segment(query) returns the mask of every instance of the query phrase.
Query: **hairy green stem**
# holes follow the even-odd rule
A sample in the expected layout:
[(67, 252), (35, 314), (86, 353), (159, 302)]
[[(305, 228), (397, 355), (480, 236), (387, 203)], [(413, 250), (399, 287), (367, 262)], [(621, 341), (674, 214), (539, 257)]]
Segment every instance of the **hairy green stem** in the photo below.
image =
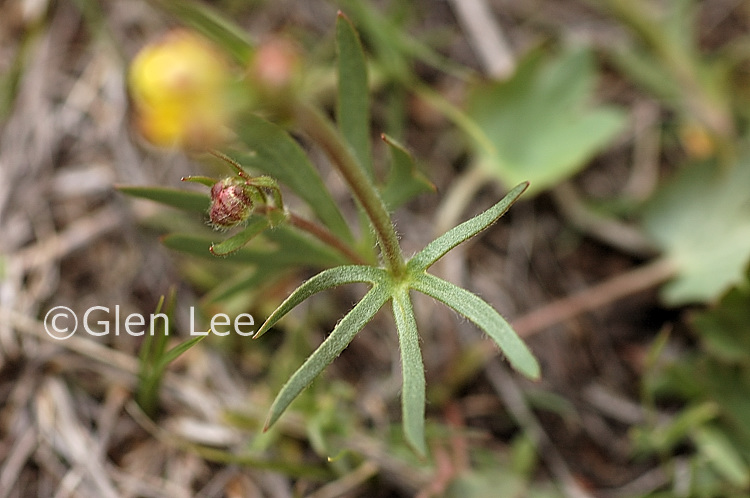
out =
[(295, 108), (296, 121), (303, 131), (318, 143), (331, 159), (333, 163), (351, 189), (355, 197), (362, 207), (370, 220), (376, 234), (386, 268), (395, 276), (400, 276), (404, 274), (406, 266), (392, 221), (383, 201), (377, 190), (357, 161), (349, 148), (344, 142), (330, 121), (318, 110), (305, 103), (298, 103)]

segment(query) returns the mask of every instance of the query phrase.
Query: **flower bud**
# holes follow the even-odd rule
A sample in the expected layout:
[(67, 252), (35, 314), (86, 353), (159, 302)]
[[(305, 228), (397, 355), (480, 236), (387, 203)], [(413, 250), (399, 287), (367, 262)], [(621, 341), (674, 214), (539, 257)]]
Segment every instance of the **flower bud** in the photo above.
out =
[(279, 92), (287, 89), (292, 86), (298, 76), (300, 65), (300, 56), (295, 46), (289, 41), (279, 37), (275, 37), (268, 40), (259, 45), (255, 53), (249, 69), (249, 78), (267, 92)]
[(248, 188), (242, 179), (236, 178), (227, 178), (213, 185), (210, 192), (211, 198), (211, 205), (209, 211), (209, 217), (211, 222), (214, 227), (227, 229), (245, 221), (251, 214), (253, 207), (253, 202), (247, 190)]
[(224, 137), (226, 125), (231, 117), (229, 97), (231, 78), (229, 66), (220, 53), (206, 40), (187, 30), (176, 30), (166, 34), (161, 40), (143, 48), (133, 61), (129, 74), (129, 83), (138, 126), (143, 135), (154, 144), (165, 146), (179, 146), (202, 149), (214, 146)]

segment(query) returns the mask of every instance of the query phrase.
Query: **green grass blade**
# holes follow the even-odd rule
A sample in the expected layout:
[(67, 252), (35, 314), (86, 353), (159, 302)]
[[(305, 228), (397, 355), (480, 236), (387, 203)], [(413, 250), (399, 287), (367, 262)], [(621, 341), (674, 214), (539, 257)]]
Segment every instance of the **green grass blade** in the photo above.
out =
[(540, 375), (540, 368), (537, 361), (524, 343), (504, 318), (486, 302), (474, 294), (449, 282), (428, 274), (424, 273), (415, 277), (412, 284), (413, 288), (442, 302), (473, 322), (495, 341), (505, 355), (513, 368), (530, 378), (537, 379)]
[(277, 281), (282, 280), (288, 277), (292, 271), (288, 266), (259, 265), (247, 271), (241, 271), (212, 288), (209, 292), (205, 294), (201, 300), (202, 303), (207, 305), (225, 302), (241, 294), (248, 296), (264, 296), (264, 292), (271, 283)]
[(384, 280), (386, 275), (383, 270), (368, 266), (348, 265), (325, 270), (311, 278), (298, 287), (265, 321), (254, 337), (259, 338), (280, 319), (299, 304), (314, 294), (340, 285), (352, 283), (371, 283), (375, 285)]
[(391, 159), (391, 167), (387, 181), (381, 192), (384, 201), (390, 210), (394, 210), (417, 195), (426, 192), (436, 192), (436, 187), (418, 168), (412, 156), (403, 145), (383, 133), (381, 137), (389, 147)]
[(424, 431), (425, 419), (425, 385), (424, 368), (419, 343), (419, 339), (415, 317), (408, 289), (394, 293), (392, 301), (393, 311), (398, 332), (401, 355), (403, 382), (402, 399), (403, 426), (406, 440), (420, 456), (424, 456), (426, 452)]
[(168, 365), (199, 342), (206, 338), (210, 334), (204, 334), (185, 341), (172, 348), (164, 354), (156, 365), (155, 370), (161, 374)]
[(216, 256), (226, 256), (239, 250), (247, 244), (256, 236), (261, 233), (269, 227), (269, 222), (267, 218), (263, 217), (258, 217), (250, 220), (247, 225), (238, 233), (220, 243), (210, 246), (210, 252)]
[(328, 365), (345, 349), (355, 336), (372, 318), (390, 297), (387, 286), (380, 284), (375, 284), (359, 303), (340, 321), (331, 333), (292, 376), (283, 387), (272, 404), (265, 426), (265, 430), (275, 423), (289, 405), (322, 371)]
[(338, 60), (338, 92), (337, 119), (339, 130), (352, 149), (356, 158), (371, 178), (374, 176), (371, 155), (370, 128), (370, 107), (368, 81), (366, 60), (359, 37), (350, 20), (340, 12), (336, 24), (336, 36)]
[(424, 271), (457, 245), (473, 237), (493, 224), (503, 215), (528, 187), (528, 183), (524, 182), (514, 188), (499, 202), (486, 211), (455, 227), (433, 241), (411, 259), (408, 263), (408, 268), (414, 272)]
[(694, 442), (698, 450), (715, 470), (721, 476), (737, 488), (746, 490), (750, 484), (750, 469), (735, 445), (734, 436), (730, 439), (727, 434), (716, 428), (709, 426), (703, 426), (698, 428), (692, 436)]
[[(139, 378), (144, 379), (158, 358), (164, 351), (168, 336), (160, 325), (158, 333), (153, 334), (146, 334), (141, 345), (139, 352)], [(166, 299), (163, 294), (159, 299), (153, 315), (159, 315), (165, 306)], [(171, 302), (174, 298), (174, 289), (170, 289), (169, 301)], [(166, 307), (170, 309), (169, 303)]]
[[(172, 320), (176, 298), (176, 292), (172, 289), (167, 299), (161, 298), (152, 317), (151, 332), (145, 334), (144, 341), (139, 356), (139, 380), (136, 398), (138, 403), (146, 414), (152, 416), (156, 410), (162, 378), (168, 365), (179, 356), (205, 337), (201, 336), (187, 341), (165, 352), (169, 334), (169, 324)], [(160, 314), (164, 315), (164, 319), (158, 319)]]
[(348, 225), (319, 175), (302, 148), (288, 133), (278, 126), (252, 114), (246, 114), (239, 122), (236, 131), (242, 141), (249, 148), (250, 153), (236, 151), (229, 155), (244, 166), (258, 170), (271, 176), (289, 187), (301, 198), (305, 200), (321, 221), (335, 234), (350, 244), (354, 240)]
[(169, 206), (188, 211), (206, 213), (210, 206), (210, 198), (208, 194), (165, 187), (156, 187), (124, 186), (123, 185), (115, 187), (121, 192), (130, 196), (140, 198), (151, 200)]

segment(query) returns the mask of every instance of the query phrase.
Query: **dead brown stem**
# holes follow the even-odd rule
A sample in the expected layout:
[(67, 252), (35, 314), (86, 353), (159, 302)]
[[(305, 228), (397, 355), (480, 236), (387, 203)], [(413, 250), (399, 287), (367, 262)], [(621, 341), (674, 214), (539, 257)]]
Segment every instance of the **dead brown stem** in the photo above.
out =
[(673, 262), (665, 258), (660, 258), (650, 263), (583, 290), (570, 296), (555, 301), (522, 316), (513, 322), (513, 327), (520, 336), (526, 337), (588, 311), (592, 311), (622, 298), (653, 287), (667, 280), (676, 274), (677, 268)]

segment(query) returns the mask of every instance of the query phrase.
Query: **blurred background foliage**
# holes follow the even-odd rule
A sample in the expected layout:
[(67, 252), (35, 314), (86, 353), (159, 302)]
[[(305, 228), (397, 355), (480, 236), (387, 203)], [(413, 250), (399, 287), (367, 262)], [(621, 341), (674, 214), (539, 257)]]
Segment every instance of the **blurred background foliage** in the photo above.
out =
[[(385, 2), (350, 0), (310, 3), (250, 1), (40, 2), (6, 0), (1, 3), (0, 114), (2, 118), (0, 224), (8, 238), (2, 247), (3, 379), (3, 447), (0, 451), (0, 497), (43, 492), (31, 482), (73, 494), (175, 496), (499, 496), (670, 496), (743, 496), (750, 493), (750, 161), (747, 140), (750, 103), (750, 4), (741, 0), (646, 0)], [(492, 348), (426, 301), (415, 306), (428, 326), (422, 341), (428, 375), (428, 458), (422, 461), (408, 450), (398, 428), (398, 347), (377, 319), (321, 379), (305, 390), (276, 428), (261, 433), (265, 414), (276, 392), (358, 295), (359, 288), (323, 296), (262, 339), (211, 337), (177, 359), (164, 340), (147, 345), (121, 338), (98, 345), (130, 356), (110, 364), (123, 371), (141, 354), (140, 374), (129, 380), (108, 373), (86, 346), (44, 342), (21, 317), (39, 318), (55, 304), (94, 305), (92, 294), (149, 314), (176, 281), (175, 334), (186, 340), (188, 304), (198, 305), (201, 325), (216, 312), (266, 317), (300, 280), (344, 260), (341, 255), (287, 228), (267, 232), (224, 259), (206, 250), (234, 233), (215, 232), (206, 223), (207, 193), (178, 183), (181, 176), (227, 174), (219, 158), (152, 149), (132, 132), (124, 88), (127, 65), (139, 48), (174, 26), (192, 29), (214, 42), (241, 72), (270, 38), (289, 40), (300, 54), (299, 95), (337, 114), (335, 11), (342, 9), (358, 29), (367, 57), (371, 104), (372, 175), (390, 201), (407, 247), (418, 249), (437, 234), (411, 231), (410, 226), (431, 226), (439, 233), (490, 204), (519, 181), (530, 180), (532, 191), (502, 225), (441, 269), (447, 279), (462, 279), (507, 315), (543, 363), (543, 381), (536, 385), (511, 376)], [(285, 149), (234, 157), (253, 171), (279, 177), (292, 206), (352, 242), (363, 259), (372, 259), (374, 242), (367, 228), (345, 233), (363, 219), (320, 154), (294, 134)], [(93, 219), (110, 202), (120, 203), (106, 233), (121, 229), (126, 244), (152, 254), (119, 261), (119, 238), (103, 250), (94, 229), (79, 246), (46, 259), (47, 274), (29, 261), (53, 247), (46, 240), (79, 220)], [(142, 202), (131, 206), (103, 185), (130, 184), (130, 193), (180, 207), (180, 212)], [(243, 141), (284, 132), (259, 119), (241, 130)], [(116, 385), (138, 393), (150, 417), (113, 393)], [(98, 444), (109, 471), (86, 463), (91, 455), (79, 449)], [(138, 475), (141, 455), (152, 464), (140, 488), (121, 477)], [(113, 431), (104, 436), (102, 409), (114, 406)], [(24, 449), (24, 430), (47, 442)], [(146, 267), (127, 280), (117, 265)], [(61, 469), (45, 460), (50, 452), (62, 461)], [(462, 3), (486, 8), (467, 14)], [(81, 474), (79, 487), (62, 481)], [(485, 53), (481, 40), (496, 40)], [(184, 463), (189, 479), (174, 470)]]

